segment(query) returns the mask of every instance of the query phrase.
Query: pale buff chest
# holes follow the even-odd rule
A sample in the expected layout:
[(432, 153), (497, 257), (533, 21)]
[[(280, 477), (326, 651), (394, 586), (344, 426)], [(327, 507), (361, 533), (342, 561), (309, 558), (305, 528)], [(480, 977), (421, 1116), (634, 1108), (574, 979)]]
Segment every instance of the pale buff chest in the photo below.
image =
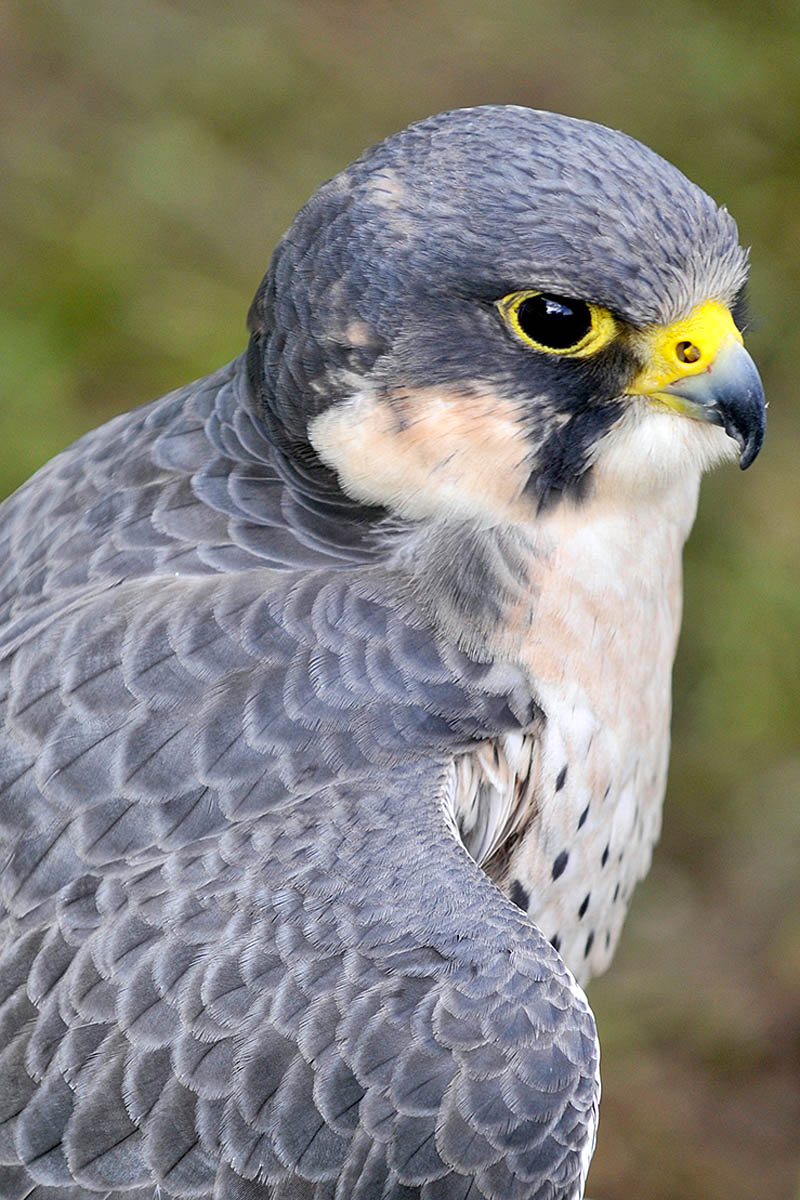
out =
[(681, 551), (696, 510), (697, 483), (676, 486), (656, 504), (622, 509), (611, 500), (597, 499), (579, 510), (561, 511), (537, 528), (533, 619), (519, 642), (518, 657), (529, 672), (545, 722), (535, 734), (487, 744), (457, 764), (456, 811), (466, 841), (501, 887), (552, 940), (580, 982), (605, 969), (613, 955), (634, 885), (647, 872), (660, 825), (668, 762), (672, 669), (681, 616)]

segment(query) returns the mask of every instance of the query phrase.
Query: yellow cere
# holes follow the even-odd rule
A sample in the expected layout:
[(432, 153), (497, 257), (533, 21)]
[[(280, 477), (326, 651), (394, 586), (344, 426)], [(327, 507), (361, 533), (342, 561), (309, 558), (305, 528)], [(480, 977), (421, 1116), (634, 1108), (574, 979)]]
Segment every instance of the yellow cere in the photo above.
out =
[(743, 340), (728, 308), (717, 300), (709, 300), (697, 306), (685, 317), (668, 326), (655, 326), (641, 331), (636, 337), (639, 352), (646, 365), (627, 390), (631, 393), (651, 396), (668, 402), (671, 407), (677, 407), (676, 397), (662, 397), (657, 395), (662, 388), (681, 379), (706, 372), (711, 366), (724, 342), (731, 338), (741, 344)]

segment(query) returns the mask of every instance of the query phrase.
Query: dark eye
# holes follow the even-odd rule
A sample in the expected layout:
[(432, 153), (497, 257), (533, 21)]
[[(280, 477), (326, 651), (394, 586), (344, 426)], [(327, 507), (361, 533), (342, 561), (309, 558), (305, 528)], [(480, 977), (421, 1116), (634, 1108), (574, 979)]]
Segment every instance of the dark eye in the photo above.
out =
[(617, 332), (617, 322), (607, 309), (585, 301), (536, 291), (521, 291), (509, 294), (497, 302), (497, 306), (507, 324), (522, 341), (537, 350), (549, 353), (577, 356), (586, 356), (594, 353), (611, 340)]
[(533, 341), (547, 348), (565, 351), (581, 342), (592, 327), (591, 314), (587, 303), (540, 293), (522, 301), (517, 310), (517, 318), (521, 331)]

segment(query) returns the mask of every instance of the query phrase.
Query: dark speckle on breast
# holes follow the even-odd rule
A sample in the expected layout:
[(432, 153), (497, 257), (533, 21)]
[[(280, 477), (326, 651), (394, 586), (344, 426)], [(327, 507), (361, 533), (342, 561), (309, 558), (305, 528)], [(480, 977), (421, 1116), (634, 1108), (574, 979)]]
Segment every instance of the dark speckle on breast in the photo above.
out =
[(561, 769), (555, 781), (555, 790), (560, 791), (564, 786), (567, 776), (568, 766), (565, 764)]
[(608, 843), (605, 847), (601, 857), (601, 864), (604, 868), (609, 858), (610, 848)]
[(578, 910), (578, 914), (579, 918), (583, 918), (588, 908), (590, 900), (591, 893), (587, 893)]
[(559, 935), (555, 934), (550, 940), (553, 947), (557, 952), (560, 950), (561, 942)]
[(587, 805), (580, 815), (577, 826), (578, 829), (582, 828), (588, 816), (590, 808), (590, 805)]
[(569, 857), (569, 854), (567, 850), (562, 850), (553, 862), (552, 869), (552, 877), (554, 880), (560, 877), (567, 865)]
[(588, 957), (591, 951), (594, 941), (595, 934), (593, 930), (589, 935), (587, 939), (584, 951), (584, 957)]
[(509, 894), (513, 903), (522, 910), (527, 912), (530, 898), (529, 893), (519, 880), (516, 879), (512, 881)]

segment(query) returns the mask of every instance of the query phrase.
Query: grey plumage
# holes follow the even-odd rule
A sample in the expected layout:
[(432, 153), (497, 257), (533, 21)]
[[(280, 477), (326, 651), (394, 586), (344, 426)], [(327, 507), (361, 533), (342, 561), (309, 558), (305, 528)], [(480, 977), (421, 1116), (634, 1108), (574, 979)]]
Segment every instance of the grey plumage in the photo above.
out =
[[(593, 1020), (581, 991), (544, 934), (490, 880), (460, 844), (454, 802), (456, 760), (491, 739), (537, 733), (548, 719), (525, 664), (494, 652), (486, 634), (500, 631), (528, 582), (525, 534), (508, 523), (417, 522), (349, 493), (313, 449), (310, 422), (366, 384), (380, 392), (481, 379), (524, 407), (532, 491), (543, 497), (590, 469), (586, 453), (611, 425), (631, 362), (620, 360), (590, 387), (609, 404), (586, 408), (586, 382), (573, 375), (560, 393), (548, 362), (535, 375), (494, 322), (488, 301), (528, 282), (605, 303), (633, 324), (668, 319), (710, 294), (732, 301), (743, 281), (744, 265), (731, 220), (671, 167), (621, 134), (524, 110), (487, 109), (438, 117), (391, 139), (320, 190), (282, 243), (252, 309), (250, 352), (209, 377), (93, 431), (46, 466), (0, 510), (0, 649), (4, 726), (0, 772), (0, 945), (0, 1194), (8, 1200), (77, 1200), (81, 1197), (231, 1200), (571, 1200), (581, 1194), (596, 1126), (598, 1053)], [(542, 452), (567, 422), (575, 431), (576, 457)], [(660, 220), (658, 251), (641, 264), (642, 229)], [(576, 203), (566, 226), (559, 217), (566, 193)]]
[[(261, 523), (249, 523), (233, 497), (259, 460), (245, 449), (236, 421), (258, 436), (237, 393), (244, 375), (230, 368), (86, 439), (36, 478), (42, 537), (25, 576), (39, 584), (35, 603), (9, 595), (3, 660), (7, 723), (2, 792), (4, 825), (15, 839), (2, 877), (8, 941), (0, 966), (4, 1004), (4, 1151), (7, 1179), (73, 1187), (65, 1197), (160, 1182), (163, 1195), (233, 1195), (230, 1172), (268, 1179), (276, 1196), (326, 1195), (324, 1184), (347, 1168), (347, 1195), (379, 1195), (360, 1176), (416, 1186), (447, 1171), (431, 1138), (438, 1118), (455, 1167), (463, 1135), (471, 1171), (492, 1167), (521, 1125), (554, 1109), (563, 1159), (570, 1159), (575, 1133), (560, 1113), (559, 1087), (572, 1103), (591, 1109), (594, 1083), (582, 1075), (594, 1054), (591, 1018), (575, 1000), (554, 954), (459, 849), (437, 812), (446, 778), (440, 755), (531, 717), (525, 683), (513, 669), (476, 663), (435, 640), (403, 598), (404, 578), (377, 561), (363, 568), (334, 546), (293, 546), (289, 569), (256, 567)], [(494, 1100), (498, 1134), (465, 1136), (472, 1109), (469, 1088), (518, 1071), (520, 1097)], [(56, 509), (68, 495), (79, 531), (97, 537), (101, 553), (72, 560), (72, 543), (47, 535), (48, 499)], [(180, 457), (196, 476), (227, 481), (230, 515), (187, 501), (177, 463)], [(526, 1039), (494, 1043), (493, 1020), (510, 1000), (542, 1049), (517, 1063)], [(470, 1073), (471, 1058), (488, 1037), (497, 1060)], [(536, 1073), (549, 1080), (548, 1049), (562, 1066), (536, 1104)], [(280, 493), (265, 443), (259, 484)], [(112, 547), (94, 532), (102, 519), (113, 521)], [(141, 495), (158, 498), (142, 530)], [(216, 458), (224, 443), (239, 461)], [(38, 500), (23, 490), (10, 505)], [(532, 1154), (521, 1137), (519, 1163)], [(212, 569), (225, 553), (229, 571)]]

